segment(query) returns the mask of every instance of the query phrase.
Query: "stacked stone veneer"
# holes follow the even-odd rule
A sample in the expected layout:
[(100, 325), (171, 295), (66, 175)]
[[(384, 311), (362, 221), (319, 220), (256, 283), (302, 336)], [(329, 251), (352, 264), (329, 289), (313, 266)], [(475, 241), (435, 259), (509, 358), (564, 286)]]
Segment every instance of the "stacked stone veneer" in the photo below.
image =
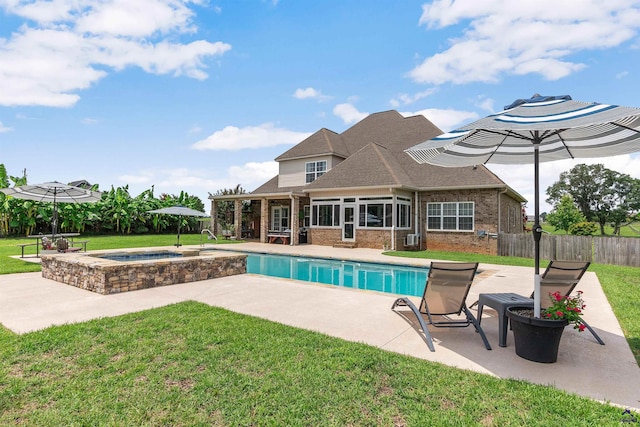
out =
[(182, 257), (148, 261), (118, 262), (80, 254), (61, 254), (42, 256), (42, 273), (43, 277), (101, 294), (112, 294), (174, 284), (191, 282), (246, 273), (246, 255), (236, 254), (225, 254)]

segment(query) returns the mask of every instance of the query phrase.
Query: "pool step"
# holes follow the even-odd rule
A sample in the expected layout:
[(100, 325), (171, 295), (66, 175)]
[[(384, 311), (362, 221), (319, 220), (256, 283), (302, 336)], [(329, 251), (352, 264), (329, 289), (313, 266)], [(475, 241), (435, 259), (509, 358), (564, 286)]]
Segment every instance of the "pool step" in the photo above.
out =
[(357, 247), (357, 243), (355, 242), (337, 242), (333, 244), (333, 247), (338, 248), (355, 248)]

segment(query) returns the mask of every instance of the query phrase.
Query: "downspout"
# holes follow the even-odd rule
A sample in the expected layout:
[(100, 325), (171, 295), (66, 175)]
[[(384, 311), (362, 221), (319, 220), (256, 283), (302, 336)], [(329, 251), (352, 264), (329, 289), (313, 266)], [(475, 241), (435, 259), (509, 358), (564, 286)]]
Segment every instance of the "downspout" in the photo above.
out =
[(506, 188), (497, 193), (498, 211), (497, 233), (498, 235), (501, 231), (501, 195), (506, 193), (508, 189)]
[(392, 188), (389, 189), (392, 195), (392, 215), (391, 236), (391, 250), (395, 251), (396, 249), (395, 233), (396, 215), (397, 203), (396, 196)]
[(418, 191), (415, 191), (414, 194), (415, 205), (414, 212), (414, 231), (418, 236), (418, 248), (422, 249), (421, 248), (421, 241), (422, 237), (420, 231), (419, 214), (420, 210), (419, 195)]

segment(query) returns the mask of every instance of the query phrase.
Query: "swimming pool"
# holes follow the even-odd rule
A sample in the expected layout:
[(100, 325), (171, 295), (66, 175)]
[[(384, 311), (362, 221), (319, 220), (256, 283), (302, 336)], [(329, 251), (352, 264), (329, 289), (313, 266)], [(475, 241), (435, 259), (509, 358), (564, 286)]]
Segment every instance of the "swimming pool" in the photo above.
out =
[(251, 273), (339, 286), (356, 289), (367, 290), (422, 297), (428, 273), (428, 268), (383, 264), (293, 256), (247, 253), (247, 273)]

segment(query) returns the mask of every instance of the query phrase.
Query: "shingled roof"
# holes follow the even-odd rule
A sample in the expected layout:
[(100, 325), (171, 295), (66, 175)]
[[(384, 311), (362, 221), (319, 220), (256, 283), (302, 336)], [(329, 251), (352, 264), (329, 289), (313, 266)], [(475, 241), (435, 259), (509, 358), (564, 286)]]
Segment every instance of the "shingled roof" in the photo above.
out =
[(277, 161), (290, 160), (321, 155), (334, 155), (345, 158), (349, 156), (349, 152), (346, 148), (340, 135), (326, 128), (322, 128), (275, 159)]
[(402, 187), (414, 190), (424, 190), (468, 188), (506, 187), (505, 183), (482, 165), (475, 167), (449, 168), (416, 163), (404, 150), (443, 133), (423, 115), (406, 117), (393, 110), (371, 114), (341, 134), (323, 128), (275, 159), (281, 161), (312, 157), (322, 155), (334, 155), (345, 159), (313, 182), (305, 186), (286, 188), (278, 187), (277, 177), (260, 186), (251, 194), (262, 194), (285, 193), (295, 191), (314, 191), (344, 188), (367, 187)]
[(417, 163), (403, 151), (408, 148), (441, 134), (443, 132), (422, 115), (405, 118), (395, 110), (372, 114), (339, 135), (351, 155), (317, 180), (306, 186), (307, 190), (381, 186), (403, 186), (414, 189), (422, 189), (500, 186), (505, 186), (504, 182), (482, 165), (477, 167), (449, 168)]
[(400, 186), (410, 181), (410, 177), (405, 172), (396, 159), (385, 146), (375, 143), (370, 143), (331, 169), (330, 173), (325, 174), (305, 187), (306, 190), (333, 188), (383, 186)]

